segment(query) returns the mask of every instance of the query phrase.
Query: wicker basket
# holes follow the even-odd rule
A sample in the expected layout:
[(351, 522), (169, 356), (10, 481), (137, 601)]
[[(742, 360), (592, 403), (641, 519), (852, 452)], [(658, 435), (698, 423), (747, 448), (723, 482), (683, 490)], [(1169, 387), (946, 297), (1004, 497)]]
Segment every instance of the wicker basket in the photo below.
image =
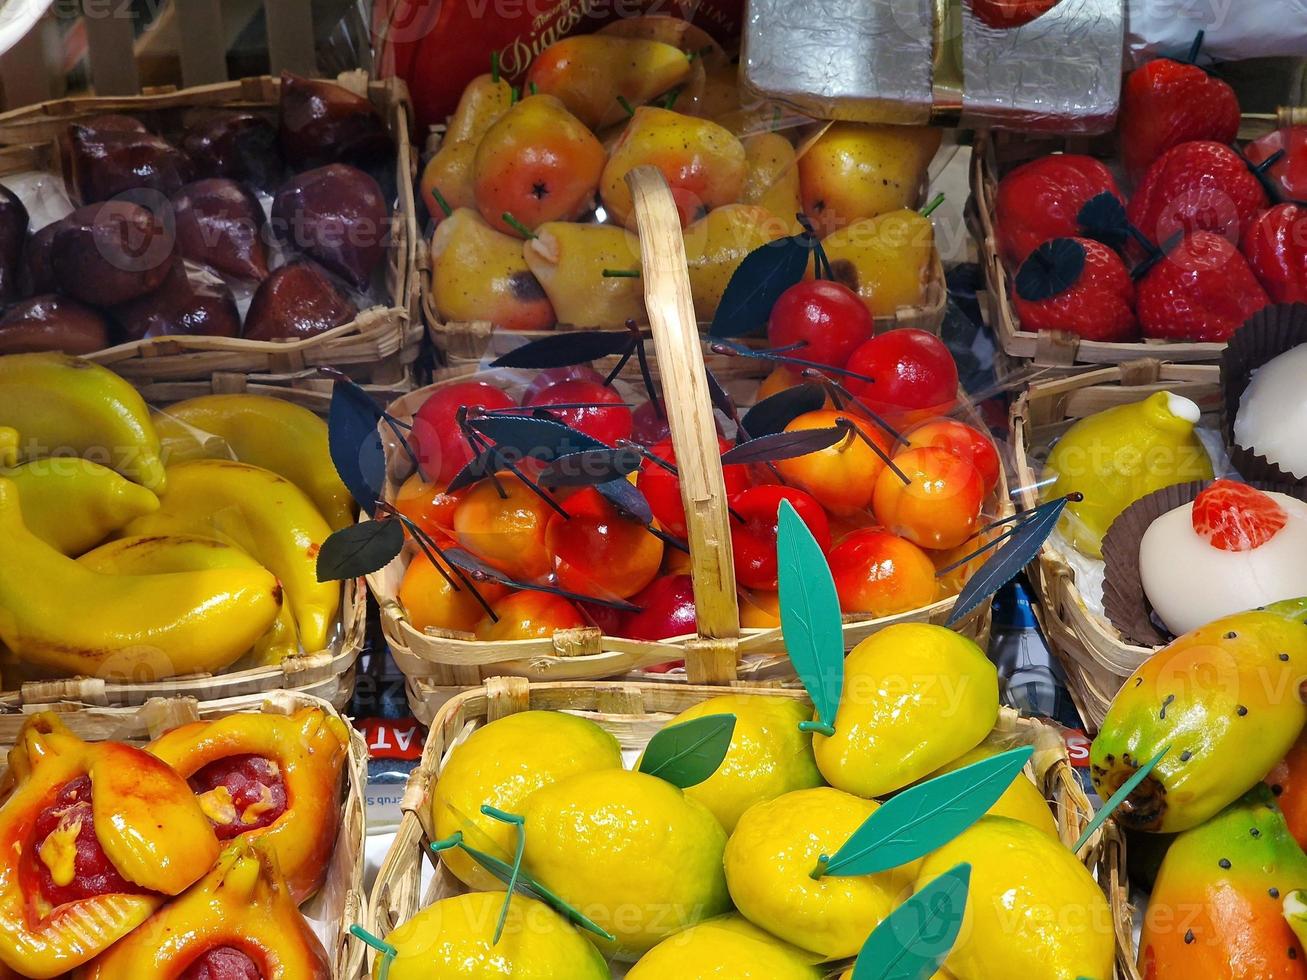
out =
[[(202, 703), (237, 697), (257, 696), (275, 690), (288, 690), (323, 699), (342, 710), (352, 697), (355, 680), (355, 666), (366, 638), (367, 590), (362, 578), (343, 582), (339, 616), (340, 634), (329, 649), (293, 655), (277, 665), (212, 674), (196, 674), (145, 682), (114, 682), (89, 677), (25, 680), (15, 690), (0, 691), (0, 711), (41, 710), (43, 705), (78, 704), (105, 707), (138, 706), (153, 698), (191, 698)], [(313, 388), (293, 389), (277, 385), (248, 385), (245, 376), (233, 377), (231, 386), (221, 381), (224, 376), (215, 376), (211, 382), (164, 386), (168, 394), (142, 387), (142, 393), (156, 406), (204, 394), (248, 392), (282, 398), (324, 414), (330, 401), (330, 380), (313, 377)]]
[[(1038, 471), (1053, 442), (1077, 420), (1115, 406), (1135, 403), (1158, 391), (1169, 390), (1198, 402), (1210, 420), (1220, 409), (1221, 395), (1218, 366), (1162, 364), (1154, 360), (1136, 360), (1115, 368), (1104, 368), (1062, 379), (1034, 385), (1016, 401), (1011, 413), (1012, 443), (1017, 465), (1019, 504), (1027, 509), (1038, 504)], [(1066, 668), (1070, 690), (1087, 725), (1096, 732), (1116, 692), (1133, 671), (1156, 650), (1128, 644), (1105, 617), (1091, 609), (1078, 588), (1074, 570), (1063, 548), (1052, 539), (1041, 550), (1034, 580), (1039, 599), (1038, 610), (1046, 636)]]
[[(410, 704), (418, 718), (429, 723), (440, 704), (461, 687), (481, 685), (486, 678), (509, 673), (538, 681), (570, 681), (617, 677), (708, 684), (776, 682), (794, 678), (779, 629), (740, 629), (722, 470), (699, 337), (694, 320), (678, 219), (665, 181), (650, 167), (633, 178), (641, 230), (647, 302), (654, 315), (652, 334), (686, 499), (699, 635), (654, 643), (600, 635), (597, 629), (564, 631), (551, 638), (493, 644), (470, 640), (463, 635), (418, 632), (407, 620), (396, 596), (406, 567), (403, 556), (369, 578), (369, 584), (380, 605), (383, 629), (395, 659), (407, 677)], [(918, 610), (880, 619), (850, 619), (843, 628), (846, 650), (888, 625), (903, 622), (946, 622), (954, 601), (946, 599)], [(765, 363), (750, 359), (724, 359), (724, 387), (755, 390)], [(989, 631), (989, 605), (985, 602), (957, 628), (984, 644)], [(392, 494), (407, 459), (391, 431), (382, 428), (393, 479), (387, 489)], [(432, 390), (423, 389), (403, 397), (389, 409), (400, 421), (408, 421)], [(685, 675), (640, 673), (645, 667), (685, 659)], [(1006, 486), (999, 493), (1000, 506), (1007, 506)]]
[[(364, 795), (367, 783), (367, 749), (361, 734), (352, 729), (345, 771), (341, 827), (323, 889), (301, 908), (328, 950), (334, 978), (361, 977), (365, 949), (348, 931), (351, 924), (363, 924), (366, 911), (364, 880), (366, 844)], [(301, 692), (276, 691), (264, 695), (235, 698), (202, 706), (187, 698), (157, 699), (131, 709), (65, 705), (58, 718), (75, 734), (88, 741), (113, 740), (141, 744), (183, 724), (199, 720), (214, 720), (235, 714), (263, 714), (288, 715), (300, 709), (316, 707), (340, 718), (330, 704)], [(26, 716), (4, 715), (0, 717), (0, 759), (13, 745)]]
[[(203, 382), (216, 373), (254, 375), (264, 384), (274, 375), (280, 384), (295, 388), (319, 366), (336, 367), (368, 383), (394, 386), (403, 382), (417, 358), (423, 335), (417, 303), (418, 278), (413, 266), (418, 235), (413, 194), (414, 155), (410, 142), (411, 108), (405, 86), (396, 79), (369, 82), (365, 73), (358, 71), (341, 74), (340, 84), (369, 98), (381, 113), (397, 144), (396, 180), (398, 201), (395, 207), (385, 273), (387, 303), (362, 310), (353, 321), (303, 341), (265, 341), (203, 336), (170, 336), (120, 344), (89, 355), (89, 359), (108, 366), (144, 388), (179, 382)], [(0, 114), (0, 175), (36, 170), (63, 173), (60, 137), (70, 122), (103, 113), (147, 113), (179, 123), (190, 112), (221, 107), (276, 112), (281, 81), (264, 76), (165, 93), (122, 97), (85, 97), (60, 99)]]
[[(490, 679), (483, 688), (466, 691), (444, 705), (432, 724), (422, 759), (410, 778), (401, 804), (404, 811), (400, 829), (383, 863), (369, 898), (369, 930), (380, 938), (434, 902), (467, 889), (447, 871), (428, 847), (435, 838), (430, 811), (430, 797), (450, 750), (463, 742), (477, 727), (504, 716), (526, 710), (558, 710), (583, 716), (615, 735), (624, 750), (641, 750), (656, 732), (676, 714), (722, 693), (719, 688), (625, 683), (602, 684), (532, 683), (512, 677)], [(1094, 813), (1069, 760), (1061, 735), (1043, 723), (1019, 717), (1014, 710), (1003, 708), (993, 734), (1008, 743), (1036, 745), (1030, 771), (1052, 807), (1062, 841), (1072, 847)], [(1110, 819), (1081, 855), (1089, 868), (1099, 874), (1108, 895), (1116, 860), (1124, 853), (1121, 836)], [(1119, 962), (1133, 961), (1128, 908), (1115, 899), (1114, 916), (1118, 926)], [(807, 701), (804, 692), (755, 688), (748, 693)], [(435, 878), (425, 890), (422, 884), (428, 863), (435, 867)]]
[[(1004, 355), (1018, 361), (1032, 361), (1038, 367), (1070, 370), (1079, 365), (1115, 364), (1143, 358), (1156, 358), (1174, 363), (1216, 363), (1225, 344), (1148, 340), (1136, 342), (1109, 342), (1086, 340), (1066, 331), (1031, 331), (1022, 329), (1011, 299), (1011, 282), (1014, 271), (1007, 269), (998, 252), (995, 225), (996, 190), (1001, 177), (1020, 164), (1058, 152), (1084, 154), (1107, 160), (1115, 159), (1115, 137), (1050, 138), (995, 131), (979, 135), (971, 161), (971, 196), (967, 210), (968, 223), (980, 247), (986, 295), (981, 307)], [(1244, 115), (1240, 139), (1255, 139), (1291, 122), (1301, 110), (1284, 108), (1278, 115)]]

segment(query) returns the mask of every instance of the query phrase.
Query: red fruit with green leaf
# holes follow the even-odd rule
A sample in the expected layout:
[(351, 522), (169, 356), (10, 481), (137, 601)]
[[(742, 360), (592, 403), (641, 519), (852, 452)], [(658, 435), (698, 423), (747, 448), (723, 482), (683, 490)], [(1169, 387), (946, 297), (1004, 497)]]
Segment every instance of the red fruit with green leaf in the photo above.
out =
[(1178, 836), (1167, 851), (1148, 902), (1141, 938), (1139, 964), (1144, 980), (1167, 980), (1184, 977), (1232, 980), (1302, 980), (1307, 977), (1307, 955), (1286, 918), (1285, 899), (1297, 890), (1307, 888), (1307, 856), (1293, 839), (1268, 787), (1259, 786), (1205, 823)]
[(426, 477), (438, 486), (444, 487), (473, 457), (472, 449), (456, 421), (461, 408), (504, 409), (517, 407), (516, 401), (503, 390), (483, 381), (469, 381), (448, 386), (433, 393), (415, 413), (409, 438), (410, 444)]
[(1040, 245), (1052, 239), (1073, 237), (1082, 234), (1079, 216), (1083, 207), (1101, 194), (1110, 194), (1124, 205), (1124, 199), (1112, 174), (1102, 162), (1087, 156), (1071, 154), (1057, 154), (1039, 158), (1014, 169), (999, 182), (995, 200), (996, 236), (1000, 254), (1010, 266), (1017, 267)]
[(1139, 327), (1135, 312), (1135, 284), (1118, 254), (1099, 242), (1082, 238), (1059, 238), (1040, 245), (1022, 265), (1014, 281), (1014, 305), (1023, 330), (1058, 330), (1070, 332), (1088, 340), (1112, 342), (1128, 341), (1138, 337)]
[(1225, 342), (1255, 313), (1271, 302), (1238, 249), (1223, 237), (1207, 232), (1197, 232), (1184, 239), (1150, 269), (1137, 285), (1137, 312), (1145, 336), (1160, 339), (1202, 342)]
[(1129, 203), (1127, 211), (1130, 222), (1152, 241), (1164, 245), (1180, 234), (1206, 231), (1221, 235), (1236, 243), (1269, 202), (1266, 191), (1241, 156), (1228, 146), (1211, 140), (1185, 143), (1168, 150), (1152, 164)]
[[(1210, 75), (1196, 64), (1164, 58), (1153, 61), (1134, 71), (1126, 79), (1122, 94), (1120, 126), (1121, 152), (1128, 176), (1134, 181), (1140, 180), (1155, 161), (1170, 149), (1190, 141), (1207, 140), (1229, 145), (1237, 138), (1240, 122), (1240, 108), (1237, 97), (1229, 84)], [(1191, 58), (1196, 56), (1201, 34)]]
[(829, 280), (812, 280), (798, 283), (785, 291), (773, 307), (768, 325), (768, 338), (771, 348), (799, 346), (789, 354), (793, 357), (835, 367), (843, 367), (856, 348), (873, 337), (875, 331), (873, 317), (858, 295), (842, 283)]
[(1245, 233), (1242, 244), (1242, 251), (1251, 269), (1272, 300), (1277, 303), (1307, 303), (1307, 207), (1286, 202), (1261, 213)]

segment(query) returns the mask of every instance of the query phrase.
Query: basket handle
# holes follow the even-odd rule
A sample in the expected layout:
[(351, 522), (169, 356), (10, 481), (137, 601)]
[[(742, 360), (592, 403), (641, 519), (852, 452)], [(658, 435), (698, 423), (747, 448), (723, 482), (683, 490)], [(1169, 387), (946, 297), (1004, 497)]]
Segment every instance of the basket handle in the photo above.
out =
[(724, 476), (690, 284), (679, 214), (666, 179), (652, 165), (632, 169), (625, 178), (632, 193), (640, 242), (645, 301), (660, 372), (663, 396), (679, 471), (679, 478), (687, 520), (699, 639), (687, 645), (686, 667), (690, 683), (723, 683), (737, 679), (737, 649), (740, 627)]

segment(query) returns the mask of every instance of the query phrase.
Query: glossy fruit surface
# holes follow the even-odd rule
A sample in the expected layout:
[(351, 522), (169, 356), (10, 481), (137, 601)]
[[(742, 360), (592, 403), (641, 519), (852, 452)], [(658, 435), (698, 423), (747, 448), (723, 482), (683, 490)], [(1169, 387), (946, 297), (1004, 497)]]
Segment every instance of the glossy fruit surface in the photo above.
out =
[(976, 529), (985, 495), (984, 484), (980, 473), (973, 463), (937, 446), (908, 450), (895, 458), (894, 463), (909, 481), (906, 485), (898, 475), (887, 468), (879, 476), (874, 492), (873, 507), (877, 517), (886, 528), (923, 548), (938, 550), (953, 548), (963, 543)]
[(881, 454), (889, 455), (890, 441), (879, 427), (856, 415), (857, 407), (849, 406), (848, 410), (822, 409), (799, 416), (786, 426), (786, 432), (828, 429), (842, 424), (852, 427), (846, 436), (828, 447), (802, 456), (777, 461), (774, 465), (786, 481), (808, 492), (833, 516), (847, 516), (865, 509), (870, 502), (876, 481), (885, 465)]
[[(398, 588), (397, 596), (411, 625), (418, 631), (437, 629), (469, 633), (474, 632), (486, 615), (485, 610), (468, 586), (464, 584), (446, 567), (451, 583), (424, 554), (416, 554), (411, 561)], [(475, 583), (476, 589), (485, 601), (492, 604), (506, 593), (505, 588), (495, 583)]]
[(495, 478), (480, 481), (463, 496), (454, 512), (454, 529), (459, 543), (487, 563), (518, 581), (534, 581), (547, 575), (551, 569), (551, 561), (545, 543), (545, 532), (549, 519), (555, 512), (539, 495), (512, 473), (500, 472)]
[(823, 551), (830, 547), (831, 539), (827, 515), (815, 497), (795, 488), (769, 484), (749, 488), (731, 498), (731, 509), (740, 517), (731, 519), (731, 540), (737, 583), (744, 588), (768, 590), (776, 590), (778, 570), (776, 548), (780, 502), (788, 501), (805, 523)]
[(589, 625), (575, 604), (569, 600), (552, 594), (530, 591), (520, 591), (506, 596), (492, 605), (497, 621), (488, 616), (483, 617), (476, 630), (477, 639), (482, 642), (503, 642), (532, 639), (547, 639), (560, 630), (582, 629)]
[(282, 241), (313, 259), (357, 289), (365, 289), (385, 258), (390, 235), (390, 209), (377, 181), (363, 170), (344, 164), (329, 164), (297, 175), (280, 188), (272, 204), (271, 226)]
[(260, 285), (251, 303), (245, 320), (243, 335), (245, 339), (268, 341), (307, 339), (348, 323), (358, 315), (358, 308), (320, 267), (308, 260), (295, 260), (277, 268)]
[(874, 322), (866, 307), (852, 290), (840, 283), (826, 280), (800, 282), (784, 292), (773, 307), (768, 325), (768, 342), (774, 348), (802, 344), (791, 356), (837, 367), (844, 366), (855, 349), (874, 335)]
[[(644, 494), (656, 519), (664, 530), (678, 537), (685, 538), (688, 532), (679, 476), (652, 460), (645, 458), (638, 472), (637, 486)], [(723, 469), (727, 498), (732, 499), (751, 485), (752, 479), (748, 467), (740, 464), (727, 464)], [(658, 459), (675, 467), (676, 463), (675, 450), (669, 437), (649, 447), (649, 452)], [(719, 438), (718, 450), (724, 454), (731, 446), (731, 442)]]
[[(1136, 292), (1134, 283), (1122, 259), (1115, 251), (1096, 241), (1082, 238), (1063, 238), (1046, 242), (1035, 249), (1018, 271), (1014, 286), (1014, 305), (1023, 329), (1035, 331), (1057, 330), (1070, 332), (1089, 340), (1116, 342), (1132, 340), (1138, 336), (1139, 326), (1135, 311)], [(1079, 271), (1072, 278), (1066, 266)], [(1065, 277), (1060, 283), (1052, 280), (1060, 275)], [(1066, 288), (1054, 291), (1066, 281)]]
[(995, 225), (1000, 254), (1015, 269), (1040, 245), (1054, 238), (1073, 237), (1080, 234), (1079, 211), (1092, 199), (1102, 193), (1110, 193), (1124, 204), (1124, 199), (1111, 172), (1101, 161), (1084, 155), (1056, 154), (1038, 158), (1011, 171), (999, 182), (995, 202)]
[(1232, 143), (1238, 135), (1241, 111), (1236, 94), (1227, 83), (1210, 75), (1199, 66), (1169, 59), (1157, 59), (1132, 72), (1125, 81), (1122, 96), (1120, 128), (1122, 153), (1128, 174), (1135, 181), (1141, 179), (1151, 163), (1173, 147), (1189, 141), (1206, 140), (1227, 144)]
[(804, 951), (782, 941), (737, 914), (732, 914), (702, 922), (664, 941), (644, 955), (627, 974), (627, 980), (655, 980), (675, 976), (682, 980), (715, 980), (725, 977), (747, 980), (818, 980), (823, 976), (821, 969), (809, 962), (813, 958)]
[(829, 560), (843, 613), (866, 613), (878, 618), (925, 607), (935, 601), (939, 594), (935, 567), (924, 551), (905, 539), (874, 527), (849, 533), (830, 551)]
[(1275, 303), (1307, 303), (1307, 207), (1286, 202), (1261, 213), (1246, 231), (1241, 248), (1251, 270)]
[(884, 333), (861, 345), (851, 356), (847, 366), (850, 371), (873, 378), (872, 382), (849, 378), (847, 387), (863, 403), (892, 419), (918, 421), (926, 415), (942, 415), (956, 403), (959, 382), (956, 362), (944, 343), (932, 334), (914, 327)]
[(516, 401), (501, 389), (483, 381), (468, 381), (440, 388), (427, 399), (415, 414), (409, 441), (426, 476), (438, 484), (445, 485), (472, 459), (473, 453), (456, 421), (460, 409), (464, 407), (494, 410), (516, 407)]
[(696, 628), (696, 611), (691, 577), (687, 574), (662, 575), (628, 601), (641, 608), (640, 612), (626, 614), (619, 626), (617, 635), (637, 640), (656, 641), (694, 633)]
[(992, 439), (972, 426), (954, 419), (943, 418), (925, 422), (905, 433), (906, 445), (896, 450), (896, 455), (908, 449), (933, 446), (945, 449), (962, 459), (968, 460), (980, 471), (986, 494), (993, 490), (998, 483), (1002, 468), (999, 454)]
[(1193, 503), (1191, 518), (1194, 532), (1207, 539), (1214, 548), (1225, 551), (1250, 551), (1267, 542), (1286, 526), (1288, 514), (1272, 497), (1250, 486), (1225, 479), (1218, 479), (1199, 493)]
[(555, 515), (550, 519), (546, 532), (546, 547), (553, 557), (555, 577), (562, 588), (584, 595), (608, 598), (626, 598), (640, 591), (657, 576), (663, 559), (664, 543), (643, 525), (624, 516), (594, 488), (587, 487), (566, 498), (565, 507), (569, 516)]
[(444, 322), (489, 321), (505, 330), (545, 330), (554, 327), (556, 316), (545, 290), (526, 264), (521, 239), (494, 229), (474, 208), (459, 208), (449, 217), (441, 221), (431, 239), (432, 274), (430, 295), (437, 314)]
[(1258, 214), (1269, 202), (1265, 189), (1237, 152), (1224, 143), (1199, 141), (1181, 144), (1167, 151), (1152, 164), (1131, 198), (1126, 211), (1130, 221), (1152, 242), (1164, 247), (1178, 235), (1202, 231), (1213, 232), (1236, 244)]
[[(632, 412), (619, 393), (609, 386), (582, 379), (573, 379), (558, 382), (530, 396), (523, 404), (531, 408), (549, 409), (552, 416), (560, 422), (610, 446), (630, 437), (632, 430)], [(550, 406), (568, 406), (554, 409)]]
[(1145, 337), (1202, 342), (1224, 342), (1255, 313), (1270, 303), (1270, 299), (1237, 249), (1223, 237), (1209, 232), (1196, 232), (1186, 238), (1144, 276), (1138, 286), (1138, 314)]
[(1307, 200), (1307, 126), (1297, 126), (1277, 130), (1250, 143), (1245, 148), (1245, 154), (1255, 167), (1283, 149), (1287, 155), (1269, 167), (1268, 174), (1274, 180), (1285, 197), (1292, 200)]

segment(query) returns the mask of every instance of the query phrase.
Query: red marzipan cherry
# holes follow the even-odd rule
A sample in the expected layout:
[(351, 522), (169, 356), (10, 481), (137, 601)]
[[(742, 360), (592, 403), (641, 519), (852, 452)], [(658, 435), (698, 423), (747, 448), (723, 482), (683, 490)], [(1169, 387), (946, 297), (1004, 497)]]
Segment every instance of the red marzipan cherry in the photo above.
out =
[(768, 327), (768, 343), (775, 348), (804, 344), (792, 353), (794, 357), (836, 367), (843, 367), (855, 349), (874, 335), (874, 321), (869, 311), (858, 295), (842, 283), (826, 280), (803, 281), (787, 289), (776, 302), (771, 312)]
[[(636, 485), (644, 494), (657, 521), (666, 532), (684, 539), (688, 533), (685, 510), (678, 476), (648, 458), (641, 463)], [(726, 484), (727, 500), (748, 488), (752, 481), (749, 467), (741, 464), (729, 464), (723, 467)], [(675, 465), (676, 459), (672, 443), (670, 438), (651, 447), (649, 451), (663, 461)], [(728, 441), (719, 438), (719, 451), (724, 453), (732, 446)]]
[(697, 627), (692, 578), (688, 575), (669, 575), (657, 578), (628, 601), (642, 610), (637, 613), (628, 613), (620, 625), (617, 635), (632, 639), (651, 642), (694, 633)]
[(782, 500), (788, 501), (808, 527), (823, 552), (831, 546), (831, 535), (828, 516), (816, 498), (805, 492), (791, 487), (767, 484), (749, 488), (729, 499), (736, 516), (731, 517), (732, 548), (737, 582), (742, 588), (775, 591), (778, 584), (777, 536), (779, 507)]
[(466, 381), (439, 389), (426, 400), (414, 416), (409, 441), (425, 475), (436, 484), (445, 485), (473, 458), (472, 450), (456, 422), (458, 413), (463, 406), (490, 409), (504, 409), (516, 407), (516, 401), (504, 391), (483, 381)]
[(610, 446), (630, 437), (632, 430), (632, 411), (624, 404), (621, 396), (609, 386), (583, 379), (571, 379), (550, 385), (524, 401), (524, 406), (544, 408), (554, 405), (584, 405), (593, 407), (555, 409), (550, 412), (557, 420)]
[(847, 368), (854, 373), (872, 378), (874, 383), (849, 377), (845, 384), (854, 396), (874, 410), (899, 421), (917, 421), (926, 417), (946, 413), (956, 402), (959, 380), (956, 364), (946, 345), (937, 337), (923, 330), (908, 328), (886, 332), (864, 343), (850, 357)]

